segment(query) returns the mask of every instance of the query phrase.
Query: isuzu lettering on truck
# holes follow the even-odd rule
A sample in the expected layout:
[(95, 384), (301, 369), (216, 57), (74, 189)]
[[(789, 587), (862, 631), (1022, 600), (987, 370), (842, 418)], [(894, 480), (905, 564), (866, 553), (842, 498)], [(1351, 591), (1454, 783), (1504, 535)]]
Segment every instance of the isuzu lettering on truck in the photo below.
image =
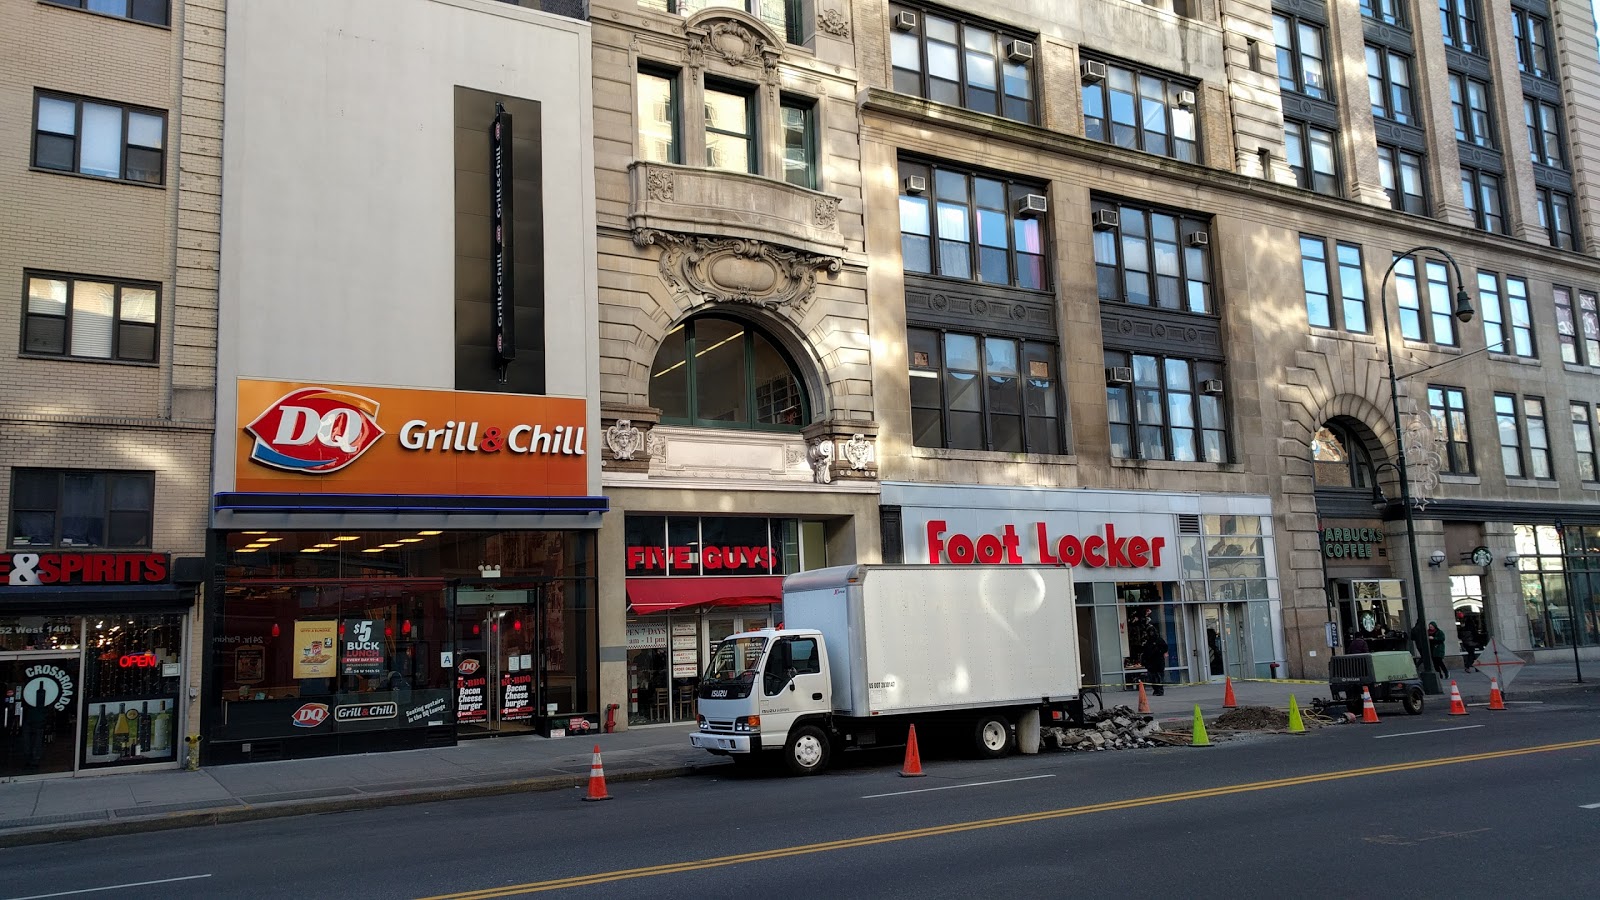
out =
[(733, 635), (717, 645), (698, 689), (698, 728), (690, 737), (692, 745), (740, 762), (779, 757), (794, 775), (824, 772), (835, 750), (905, 743), (909, 727), (968, 740), (979, 756), (1001, 757), (1019, 745), (1036, 749), (1040, 720), (1055, 723), (1082, 716), (1078, 698), (1081, 684), (1071, 570), (1063, 567), (1015, 565), (989, 567), (865, 565), (821, 569), (789, 576), (784, 582), (783, 627)]

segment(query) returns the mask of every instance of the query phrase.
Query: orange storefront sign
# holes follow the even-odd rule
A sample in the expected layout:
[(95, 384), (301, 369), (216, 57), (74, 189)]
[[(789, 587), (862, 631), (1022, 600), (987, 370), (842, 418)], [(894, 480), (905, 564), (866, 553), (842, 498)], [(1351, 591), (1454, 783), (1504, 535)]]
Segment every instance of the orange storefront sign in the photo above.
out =
[(236, 491), (270, 492), (480, 496), (583, 496), (588, 494), (586, 403), (580, 399), (468, 392), (302, 383), (240, 379), (238, 386), (238, 434), (236, 444)]

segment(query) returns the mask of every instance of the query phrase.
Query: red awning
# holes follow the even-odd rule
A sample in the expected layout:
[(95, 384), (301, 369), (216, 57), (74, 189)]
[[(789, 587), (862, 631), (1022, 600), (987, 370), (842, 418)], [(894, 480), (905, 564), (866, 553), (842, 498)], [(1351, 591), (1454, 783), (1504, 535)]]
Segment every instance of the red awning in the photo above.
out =
[(652, 615), (692, 606), (732, 606), (776, 604), (782, 601), (782, 576), (750, 576), (746, 577), (686, 577), (630, 578), (626, 580), (626, 589), (633, 613), (637, 615)]

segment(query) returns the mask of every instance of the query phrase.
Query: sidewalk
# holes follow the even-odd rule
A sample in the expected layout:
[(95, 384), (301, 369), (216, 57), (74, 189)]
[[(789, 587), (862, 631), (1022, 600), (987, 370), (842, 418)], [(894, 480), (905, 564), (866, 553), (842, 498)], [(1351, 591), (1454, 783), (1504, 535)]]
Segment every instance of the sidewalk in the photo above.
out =
[[(197, 772), (165, 771), (0, 783), (0, 847), (76, 839), (95, 836), (518, 792), (581, 788), (587, 781), (594, 745), (600, 745), (608, 784), (687, 775), (699, 769), (729, 764), (687, 744), (688, 725), (633, 729), (624, 733), (550, 740), (533, 737), (479, 739), (444, 748), (210, 767)], [(1223, 684), (1168, 686), (1163, 696), (1149, 698), (1153, 714), (1163, 721), (1187, 726), (1197, 704), (1209, 719), (1222, 713)], [(1286, 707), (1291, 692), (1304, 709), (1313, 697), (1328, 697), (1326, 682), (1247, 681), (1234, 683), (1238, 704)], [(1512, 701), (1575, 688), (1572, 666), (1546, 664), (1524, 666), (1505, 696)], [(1453, 672), (1468, 704), (1488, 701), (1488, 675)], [(1108, 689), (1103, 694), (1106, 706), (1137, 706), (1137, 693)], [(1599, 665), (1585, 682), (1600, 688)], [(1444, 700), (1430, 696), (1430, 706)]]

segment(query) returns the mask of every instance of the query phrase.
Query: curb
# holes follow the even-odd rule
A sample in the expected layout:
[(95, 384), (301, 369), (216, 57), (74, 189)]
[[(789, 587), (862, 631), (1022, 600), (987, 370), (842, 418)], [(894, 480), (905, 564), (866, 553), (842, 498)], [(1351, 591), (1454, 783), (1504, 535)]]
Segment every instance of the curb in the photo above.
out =
[[(0, 848), (83, 840), (90, 838), (238, 823), (304, 815), (354, 811), (451, 800), (554, 791), (584, 787), (590, 778), (587, 773), (580, 775), (549, 776), (451, 788), (389, 792), (351, 797), (290, 801), (258, 805), (244, 805), (95, 822), (17, 828), (0, 833)], [(624, 771), (608, 775), (607, 783), (623, 783), (689, 776), (726, 767), (732, 764), (714, 763)]]

